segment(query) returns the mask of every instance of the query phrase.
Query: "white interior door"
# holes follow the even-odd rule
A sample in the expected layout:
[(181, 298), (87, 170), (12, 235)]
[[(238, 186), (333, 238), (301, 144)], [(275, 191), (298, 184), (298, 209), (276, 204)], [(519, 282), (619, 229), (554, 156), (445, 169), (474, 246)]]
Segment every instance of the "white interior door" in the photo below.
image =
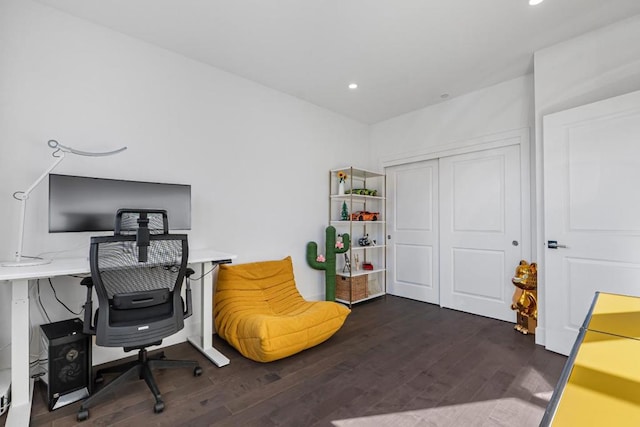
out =
[(438, 207), (438, 160), (429, 160), (408, 165), (397, 166), (386, 169), (387, 179), (388, 215), (387, 213), (389, 239), (387, 240), (389, 257), (387, 283), (387, 293), (430, 303), (439, 304)]
[(640, 91), (545, 116), (543, 122), (545, 217), (545, 240), (557, 242), (567, 248), (545, 248), (544, 289), (545, 293), (546, 347), (550, 350), (564, 354), (569, 353), (596, 291), (640, 295), (640, 157)]
[(507, 321), (515, 321), (515, 313), (510, 307), (514, 289), (511, 278), (522, 256), (521, 236), (522, 232), (521, 162), (519, 144), (449, 157), (440, 158), (440, 262), (441, 306)]

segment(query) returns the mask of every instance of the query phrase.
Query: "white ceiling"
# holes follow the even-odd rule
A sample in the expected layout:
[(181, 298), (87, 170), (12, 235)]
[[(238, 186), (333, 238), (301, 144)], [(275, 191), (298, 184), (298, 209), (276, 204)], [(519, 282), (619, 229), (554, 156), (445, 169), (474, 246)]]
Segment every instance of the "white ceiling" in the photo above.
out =
[[(441, 94), (446, 93), (453, 97), (532, 72), (532, 54), (537, 50), (636, 14), (640, 13), (640, 0), (548, 0), (532, 8), (526, 0), (142, 0), (39, 0), (40, 2), (254, 81), (366, 123), (374, 123), (442, 101)], [(361, 86), (353, 92), (346, 87), (352, 81)]]

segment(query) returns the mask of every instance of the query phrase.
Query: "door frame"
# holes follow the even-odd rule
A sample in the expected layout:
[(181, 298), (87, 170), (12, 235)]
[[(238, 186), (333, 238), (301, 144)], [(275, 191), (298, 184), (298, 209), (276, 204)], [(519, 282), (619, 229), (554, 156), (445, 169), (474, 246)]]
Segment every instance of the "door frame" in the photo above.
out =
[[(464, 154), (515, 145), (520, 145), (521, 203), (521, 235), (522, 257), (530, 262), (537, 262), (530, 257), (536, 253), (532, 244), (536, 241), (532, 236), (531, 209), (531, 198), (534, 193), (531, 187), (531, 173), (530, 128), (528, 127), (474, 138), (430, 147), (418, 151), (401, 153), (380, 157), (380, 169), (386, 172), (386, 168), (394, 166), (406, 165), (417, 162)], [(544, 316), (544, 310), (538, 309), (538, 316)], [(387, 210), (391, 209), (390, 203), (387, 203)], [(513, 266), (514, 272), (517, 266)]]

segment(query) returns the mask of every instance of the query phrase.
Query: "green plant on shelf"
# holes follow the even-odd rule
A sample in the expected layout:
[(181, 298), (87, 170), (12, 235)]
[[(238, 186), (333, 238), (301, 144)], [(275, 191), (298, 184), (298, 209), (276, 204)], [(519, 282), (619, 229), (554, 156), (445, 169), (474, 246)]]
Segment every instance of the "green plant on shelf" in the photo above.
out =
[(363, 188), (361, 189), (356, 189), (346, 190), (345, 194), (351, 194), (369, 196), (376, 196), (377, 194), (377, 190)]
[(349, 219), (349, 215), (348, 208), (346, 202), (343, 202), (342, 206), (341, 215), (341, 220), (344, 221), (348, 221)]

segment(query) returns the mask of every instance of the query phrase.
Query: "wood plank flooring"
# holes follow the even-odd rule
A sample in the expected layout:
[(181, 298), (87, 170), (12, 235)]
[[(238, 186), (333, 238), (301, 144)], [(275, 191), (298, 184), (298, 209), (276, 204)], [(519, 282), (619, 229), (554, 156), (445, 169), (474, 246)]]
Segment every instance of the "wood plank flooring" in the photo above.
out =
[[(535, 346), (533, 336), (524, 336), (514, 331), (511, 324), (391, 296), (386, 296), (354, 307), (343, 328), (328, 341), (312, 349), (280, 361), (264, 364), (248, 360), (216, 336), (213, 345), (231, 359), (230, 365), (217, 369), (187, 343), (165, 348), (168, 358), (197, 359), (205, 371), (201, 377), (193, 377), (190, 370), (157, 371), (155, 375), (167, 408), (161, 415), (152, 413), (153, 398), (143, 381), (136, 381), (112, 399), (90, 410), (90, 419), (79, 425), (121, 426), (378, 426), (537, 426), (567, 358)], [(76, 426), (75, 417), (79, 402), (49, 413), (42, 395), (36, 390), (32, 411), (32, 426)]]

